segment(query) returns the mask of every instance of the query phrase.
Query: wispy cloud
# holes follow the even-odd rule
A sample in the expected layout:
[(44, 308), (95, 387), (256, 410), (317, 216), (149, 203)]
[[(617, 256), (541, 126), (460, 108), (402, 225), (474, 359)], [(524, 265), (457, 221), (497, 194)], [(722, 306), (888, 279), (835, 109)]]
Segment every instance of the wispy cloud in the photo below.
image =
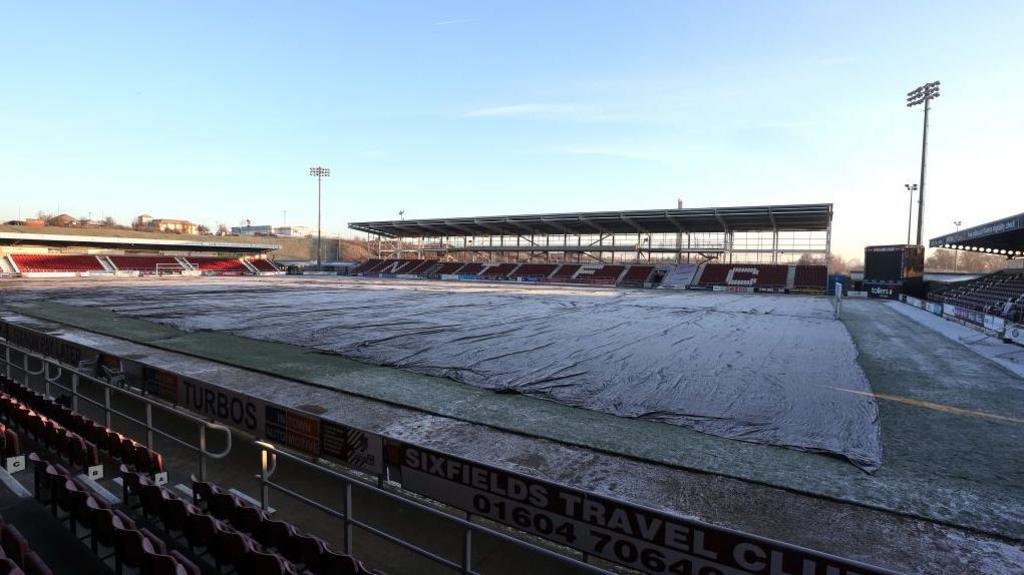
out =
[(626, 115), (611, 113), (601, 108), (589, 105), (570, 103), (520, 103), (515, 104), (481, 108), (464, 112), (463, 117), (471, 118), (533, 117), (565, 120), (579, 122), (618, 122), (630, 120)]
[(464, 114), (465, 117), (504, 117), (538, 115), (548, 115), (563, 110), (564, 106), (559, 106), (550, 104), (528, 103), (482, 108), (470, 111)]
[(435, 22), (431, 25), (436, 26), (446, 26), (462, 24), (470, 23), (474, 21), (473, 19), (454, 19), (450, 20), (447, 20)]
[(672, 160), (672, 155), (663, 150), (650, 148), (611, 146), (571, 146), (547, 150), (547, 152), (559, 155), (574, 156), (611, 158), (644, 161), (667, 162)]
[(848, 64), (855, 62), (858, 58), (851, 56), (836, 56), (832, 57), (827, 57), (819, 59), (817, 63), (821, 66), (829, 67), (834, 66), (838, 66)]

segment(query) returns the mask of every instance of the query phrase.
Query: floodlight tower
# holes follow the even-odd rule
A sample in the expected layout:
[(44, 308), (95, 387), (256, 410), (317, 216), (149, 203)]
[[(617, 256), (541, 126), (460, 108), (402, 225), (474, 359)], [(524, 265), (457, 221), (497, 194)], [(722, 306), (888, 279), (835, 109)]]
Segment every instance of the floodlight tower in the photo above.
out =
[(322, 178), (326, 177), (330, 177), (330, 169), (318, 166), (309, 168), (309, 175), (317, 177), (318, 185), (318, 211), (317, 234), (317, 270), (320, 271), (322, 263), (321, 260), (322, 254), (321, 243), (322, 239), (321, 232), (321, 186)]
[(910, 199), (909, 198), (908, 219), (908, 227), (907, 244), (909, 245), (911, 240), (912, 218), (912, 213), (913, 211), (912, 207), (914, 194), (918, 188), (918, 184), (905, 184), (905, 188), (908, 190)]
[(930, 108), (930, 100), (939, 97), (940, 82), (936, 81), (919, 86), (907, 94), (907, 107), (911, 107), (924, 103), (922, 150), (919, 185), (919, 203), (917, 237), (917, 245), (923, 245), (923, 224), (927, 143), (928, 127), (928, 115)]
[[(958, 250), (954, 248), (954, 273), (958, 272)], [(960, 227), (962, 224), (962, 220), (957, 219), (953, 221), (954, 226), (955, 224), (957, 235), (959, 232)], [(959, 237), (957, 237), (957, 241), (960, 241)]]

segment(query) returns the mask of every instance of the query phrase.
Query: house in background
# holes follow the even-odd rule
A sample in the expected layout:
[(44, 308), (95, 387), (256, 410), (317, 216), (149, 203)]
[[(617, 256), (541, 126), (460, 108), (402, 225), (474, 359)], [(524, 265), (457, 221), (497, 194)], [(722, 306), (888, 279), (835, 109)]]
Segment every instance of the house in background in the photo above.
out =
[(149, 214), (144, 214), (137, 217), (133, 223), (133, 229), (145, 231), (154, 231), (184, 234), (196, 234), (198, 231), (198, 225), (186, 220), (158, 218), (152, 218)]

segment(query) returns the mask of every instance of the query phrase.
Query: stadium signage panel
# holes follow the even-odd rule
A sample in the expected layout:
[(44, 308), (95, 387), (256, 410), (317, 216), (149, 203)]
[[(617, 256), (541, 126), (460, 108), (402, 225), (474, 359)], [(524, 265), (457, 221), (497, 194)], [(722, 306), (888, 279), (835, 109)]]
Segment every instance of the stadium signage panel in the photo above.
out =
[(1020, 324), (1008, 324), (1003, 335), (1008, 340), (1021, 345), (1024, 345), (1024, 325)]
[(265, 422), (264, 435), (267, 439), (296, 450), (301, 451), (309, 455), (319, 456), (321, 440), (320, 419), (300, 412), (267, 404), (265, 408)]
[(349, 467), (359, 469), (368, 473), (379, 474), (383, 473), (384, 466), (383, 457), (383, 441), (381, 436), (338, 424), (323, 418), (320, 423), (322, 456), (341, 462)]
[(989, 236), (1012, 232), (1019, 229), (1024, 228), (1024, 215), (1011, 216), (1012, 217), (985, 224), (964, 230), (935, 239), (930, 242), (930, 247), (941, 247), (942, 245), (955, 244), (966, 241), (970, 241), (980, 239)]
[(177, 403), (195, 412), (225, 424), (241, 429), (257, 436), (263, 428), (263, 402), (246, 395), (198, 380), (183, 377), (179, 386)]
[(1006, 322), (1004, 318), (985, 314), (983, 320), (983, 327), (987, 330), (998, 333), (1002, 333), (1006, 326)]
[(868, 296), (872, 298), (885, 298), (892, 299), (897, 297), (897, 291), (895, 287), (874, 285), (869, 287), (868, 292)]
[(407, 444), (398, 444), (388, 451), (392, 464), (398, 467), (403, 488), (471, 513), (485, 517), (603, 559), (648, 573), (683, 575), (846, 575), (880, 573), (884, 571), (793, 546), (671, 515)]
[(96, 358), (97, 353), (93, 351), (46, 334), (14, 325), (4, 321), (0, 326), (0, 334), (4, 339), (12, 344), (59, 361), (69, 366), (78, 366), (84, 361), (89, 362)]

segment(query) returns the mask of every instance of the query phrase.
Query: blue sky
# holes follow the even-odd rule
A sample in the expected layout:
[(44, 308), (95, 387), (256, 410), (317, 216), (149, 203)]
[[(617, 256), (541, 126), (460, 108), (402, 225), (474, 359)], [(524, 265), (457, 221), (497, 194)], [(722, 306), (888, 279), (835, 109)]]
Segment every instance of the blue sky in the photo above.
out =
[(268, 223), (315, 224), (315, 182), (306, 174), (310, 165), (330, 166), (324, 201), (326, 230), (342, 232), (349, 221), (420, 217), (671, 207), (679, 197), (690, 207), (828, 201), (836, 203), (836, 249), (856, 257), (866, 243), (898, 242), (905, 238), (907, 197), (902, 185), (918, 178), (921, 110), (904, 108), (904, 93), (919, 84), (940, 78), (944, 88), (932, 115), (925, 236), (947, 232), (957, 216), (969, 225), (1024, 210), (1018, 165), (1024, 150), (1023, 2), (591, 2), (185, 2), (7, 3), (0, 26), (3, 79), (0, 101), (0, 219), (59, 210), (127, 220), (140, 213), (235, 225), (246, 219)]

